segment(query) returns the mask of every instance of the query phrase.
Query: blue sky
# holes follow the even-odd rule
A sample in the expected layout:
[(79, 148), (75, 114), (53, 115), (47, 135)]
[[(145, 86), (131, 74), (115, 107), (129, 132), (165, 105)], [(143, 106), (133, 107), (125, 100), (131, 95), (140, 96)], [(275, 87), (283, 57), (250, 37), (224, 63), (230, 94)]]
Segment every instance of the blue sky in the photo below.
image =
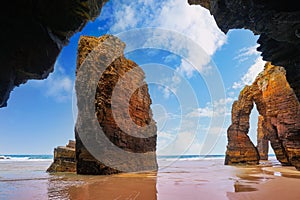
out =
[[(145, 70), (153, 105), (154, 116), (158, 126), (158, 145), (159, 153), (172, 154), (199, 154), (207, 136), (216, 133), (218, 137), (213, 138), (216, 143), (210, 154), (224, 154), (227, 142), (226, 135), (226, 130), (230, 124), (230, 117), (231, 105), (245, 84), (250, 84), (263, 68), (264, 63), (256, 49), (258, 36), (247, 30), (231, 30), (226, 35), (219, 30), (209, 12), (200, 6), (189, 6), (186, 1), (178, 0), (168, 0), (161, 2), (147, 0), (131, 1), (121, 0), (123, 1), (112, 0), (105, 5), (100, 16), (71, 38), (70, 42), (61, 52), (55, 65), (55, 71), (49, 75), (48, 79), (40, 81), (33, 80), (24, 85), (14, 89), (8, 102), (8, 107), (0, 109), (0, 154), (52, 154), (54, 147), (66, 144), (69, 139), (74, 139), (74, 120), (73, 105), (76, 55), (78, 39), (82, 35), (100, 36), (107, 33), (121, 35), (123, 40), (130, 30), (140, 28), (160, 29), (167, 30), (171, 33), (177, 33), (189, 39), (202, 48), (203, 52), (210, 58), (209, 62), (202, 57), (197, 60), (197, 64), (193, 66), (191, 55), (187, 54), (185, 59), (176, 53), (159, 48), (141, 48), (124, 54), (136, 62)], [(205, 78), (210, 73), (214, 69), (220, 73), (225, 95), (223, 98), (211, 99), (211, 93), (216, 92)], [(196, 104), (192, 107), (187, 106), (190, 100), (185, 97), (185, 84), (188, 84), (195, 98)], [(251, 124), (250, 137), (255, 140), (257, 117), (257, 111), (251, 115)], [(168, 41), (164, 38), (149, 42), (161, 47), (168, 45), (172, 49), (173, 42), (178, 43), (179, 41)], [(212, 115), (224, 116), (225, 122), (220, 126), (212, 127)], [(159, 75), (159, 81), (150, 84), (153, 73)]]

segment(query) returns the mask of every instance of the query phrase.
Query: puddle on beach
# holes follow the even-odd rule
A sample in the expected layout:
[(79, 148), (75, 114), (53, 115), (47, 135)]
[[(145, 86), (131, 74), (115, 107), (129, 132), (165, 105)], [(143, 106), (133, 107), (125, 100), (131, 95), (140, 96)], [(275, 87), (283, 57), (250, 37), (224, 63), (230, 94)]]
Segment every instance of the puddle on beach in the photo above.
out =
[(258, 189), (259, 185), (267, 182), (276, 178), (276, 177), (280, 177), (300, 179), (300, 171), (298, 171), (293, 167), (281, 166), (279, 162), (274, 160), (271, 160), (267, 161), (263, 161), (259, 163), (261, 164), (254, 166), (235, 166), (237, 170), (236, 172), (236, 176), (235, 180), (233, 177), (234, 183), (234, 192), (238, 193), (241, 192), (247, 192), (258, 191)]

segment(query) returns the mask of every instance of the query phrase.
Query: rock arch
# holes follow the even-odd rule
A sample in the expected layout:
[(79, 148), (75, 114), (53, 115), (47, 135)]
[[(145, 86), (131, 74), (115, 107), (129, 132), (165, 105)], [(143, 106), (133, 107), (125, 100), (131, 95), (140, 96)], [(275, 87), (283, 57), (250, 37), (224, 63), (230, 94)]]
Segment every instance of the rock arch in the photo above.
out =
[[(300, 137), (298, 136), (300, 131), (300, 104), (293, 90), (288, 83), (286, 79), (286, 73), (284, 68), (276, 66), (266, 63), (264, 71), (259, 74), (251, 86), (246, 86), (241, 92), (237, 101), (234, 102), (232, 108), (232, 123), (228, 130), (228, 144), (226, 154), (225, 164), (236, 164), (240, 163), (253, 164), (257, 164), (261, 158), (266, 158), (267, 141), (270, 141), (272, 147), (278, 160), (284, 165), (292, 165), (299, 169), (300, 165)], [(254, 102), (260, 115), (258, 121), (258, 146), (255, 147), (248, 136), (249, 126), (249, 118)]]

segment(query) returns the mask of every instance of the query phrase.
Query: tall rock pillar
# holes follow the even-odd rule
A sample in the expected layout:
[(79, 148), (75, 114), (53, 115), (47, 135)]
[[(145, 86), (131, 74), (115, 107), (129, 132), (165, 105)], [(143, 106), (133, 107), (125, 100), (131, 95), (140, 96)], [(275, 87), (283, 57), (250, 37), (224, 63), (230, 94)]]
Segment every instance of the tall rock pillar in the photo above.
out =
[[(86, 90), (80, 86), (80, 84), (89, 87), (95, 74), (80, 74), (85, 78), (84, 83), (79, 81), (76, 90), (78, 102), (78, 116), (75, 130), (76, 142), (77, 174), (110, 174), (122, 172), (153, 170), (157, 170), (156, 151), (156, 141), (157, 137), (156, 132), (156, 122), (152, 119), (151, 100), (145, 80), (145, 75), (142, 69), (134, 62), (125, 58), (123, 53), (120, 54), (107, 66), (100, 66), (102, 73), (98, 75), (98, 83), (95, 90), (94, 100), (95, 116), (104, 136), (99, 133), (93, 133), (94, 130), (88, 131), (91, 127), (83, 125), (86, 118), (86, 109), (83, 103)], [(98, 38), (94, 37), (82, 36), (79, 41), (78, 47), (77, 68), (77, 78), (83, 65), (89, 62), (89, 66), (83, 66), (91, 69), (108, 60), (113, 52), (123, 52), (125, 44), (115, 37), (110, 35), (105, 35)], [(81, 133), (87, 130), (86, 134)], [(111, 40), (114, 44), (110, 44)]]
[(257, 147), (260, 157), (261, 160), (268, 160), (269, 142), (268, 138), (265, 131), (263, 127), (263, 116), (259, 116), (258, 119), (257, 136)]

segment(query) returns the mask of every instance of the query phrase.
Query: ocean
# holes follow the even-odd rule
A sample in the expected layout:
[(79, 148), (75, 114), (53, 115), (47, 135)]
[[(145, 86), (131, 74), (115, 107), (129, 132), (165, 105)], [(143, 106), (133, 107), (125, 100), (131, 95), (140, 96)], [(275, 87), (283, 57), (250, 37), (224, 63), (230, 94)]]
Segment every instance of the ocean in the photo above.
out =
[[(29, 160), (34, 161), (46, 159), (53, 159), (53, 155), (0, 155), (0, 159), (19, 161), (24, 160)], [(161, 159), (196, 159), (213, 158), (223, 158), (226, 156), (222, 155), (160, 155), (156, 158)]]
[(50, 174), (46, 172), (52, 161), (53, 155), (2, 155), (0, 161), (0, 200), (36, 200), (52, 199), (59, 200), (87, 200), (91, 199), (110, 200), (135, 199), (150, 200), (157, 199), (161, 200), (178, 199), (190, 200), (197, 199), (228, 199), (232, 200), (247, 199), (270, 199), (274, 200), (283, 198), (291, 200), (295, 199), (300, 200), (300, 192), (298, 188), (300, 181), (300, 172), (291, 167), (282, 167), (273, 155), (268, 161), (261, 162), (260, 165), (250, 166), (224, 166), (224, 155), (216, 155), (204, 156), (194, 155), (172, 156), (158, 156), (158, 160), (159, 168), (158, 172), (135, 173), (111, 175), (107, 176), (93, 176), (79, 175), (72, 173), (64, 173)]
[(28, 160), (32, 161), (47, 160), (51, 160), (53, 159), (53, 155), (0, 155), (0, 160), (4, 160), (17, 161), (23, 161)]

